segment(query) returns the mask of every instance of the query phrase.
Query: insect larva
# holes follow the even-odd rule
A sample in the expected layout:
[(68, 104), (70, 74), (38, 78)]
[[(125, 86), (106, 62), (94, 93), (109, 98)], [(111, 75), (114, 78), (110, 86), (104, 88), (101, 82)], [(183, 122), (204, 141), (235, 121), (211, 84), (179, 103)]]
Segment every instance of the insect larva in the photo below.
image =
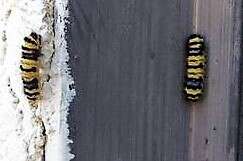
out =
[(36, 107), (38, 106), (38, 102), (40, 99), (40, 75), (39, 71), (40, 63), (39, 59), (41, 52), (41, 36), (34, 32), (32, 32), (29, 36), (24, 38), (24, 43), (22, 46), (22, 54), (20, 64), (21, 76), (23, 81), (23, 85), (24, 93), (29, 102), (32, 107)]
[(197, 34), (194, 34), (189, 37), (187, 42), (186, 57), (186, 66), (185, 75), (184, 90), (186, 97), (187, 100), (192, 101), (198, 101), (203, 93), (204, 88), (206, 71), (205, 69), (206, 61), (206, 57), (204, 52), (205, 48), (205, 44), (204, 40), (202, 36)]

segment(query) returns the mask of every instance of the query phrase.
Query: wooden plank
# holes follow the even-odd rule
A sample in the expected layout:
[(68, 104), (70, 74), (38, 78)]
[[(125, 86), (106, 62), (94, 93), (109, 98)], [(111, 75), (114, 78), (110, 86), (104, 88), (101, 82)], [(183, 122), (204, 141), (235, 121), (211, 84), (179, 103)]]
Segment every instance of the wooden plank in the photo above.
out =
[[(243, 73), (243, 57), (241, 53), (240, 60), (240, 71), (239, 75), (240, 81), (240, 103), (239, 114), (240, 112), (239, 119), (239, 125), (238, 142), (238, 161), (243, 161)], [(241, 45), (240, 47), (236, 46), (241, 49), (240, 52), (242, 52), (242, 20), (242, 12), (240, 6), (237, 12), (237, 13), (240, 12), (236, 16), (239, 21), (241, 19), (240, 23), (238, 27), (239, 28), (241, 29), (239, 33), (237, 34), (240, 34), (239, 40), (237, 41), (241, 42), (240, 45)], [(240, 1), (238, 5), (241, 6), (242, 6), (242, 1)]]
[(194, 31), (203, 34), (207, 40), (208, 54), (209, 58), (208, 67), (208, 79), (207, 90), (205, 98), (200, 104), (196, 103), (192, 105), (190, 116), (190, 126), (191, 130), (190, 139), (190, 149), (189, 151), (190, 161), (236, 161), (237, 157), (238, 112), (239, 100), (239, 84), (238, 84), (240, 49), (240, 23), (241, 25), (240, 17), (241, 1), (235, 0), (202, 0), (204, 1), (194, 0), (194, 10), (195, 8), (194, 17)]
[(83, 161), (188, 161), (188, 130), (189, 126), (188, 117), (188, 108), (181, 96), (183, 76), (184, 40), (192, 30), (191, 26), (192, 22), (191, 1), (186, 0), (84, 0), (70, 1), (70, 7), (71, 25), (68, 29), (69, 34), (68, 39), (71, 55), (71, 65), (76, 84), (77, 96), (71, 108), (69, 119), (71, 139), (73, 140), (72, 151), (77, 157), (73, 160)]

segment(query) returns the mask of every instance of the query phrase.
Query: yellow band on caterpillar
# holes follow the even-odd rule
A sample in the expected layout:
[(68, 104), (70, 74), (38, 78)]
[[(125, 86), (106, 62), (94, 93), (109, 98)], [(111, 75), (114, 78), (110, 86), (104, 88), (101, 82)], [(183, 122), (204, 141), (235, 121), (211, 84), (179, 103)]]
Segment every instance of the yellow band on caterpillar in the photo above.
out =
[(21, 64), (24, 69), (32, 69), (30, 68), (35, 67), (38, 73), (38, 68), (39, 66), (35, 64), (36, 65), (23, 64)]
[(203, 79), (204, 78), (204, 74), (196, 74), (198, 75), (191, 74), (187, 74), (187, 77), (190, 78), (199, 79)]
[(204, 74), (205, 72), (205, 70), (201, 68), (188, 68), (187, 71), (188, 74)]
[(21, 58), (21, 64), (31, 66), (40, 66), (40, 62), (39, 61), (27, 59)]
[(39, 77), (39, 73), (35, 72), (22, 72), (21, 75), (23, 78), (28, 79), (33, 79), (35, 77)]
[(38, 102), (36, 101), (29, 100), (29, 104), (33, 107), (36, 107), (34, 108), (38, 107)]
[(34, 49), (39, 50), (41, 48), (39, 46), (31, 43), (25, 42), (25, 44), (23, 46), (29, 49)]
[(202, 47), (202, 45), (200, 44), (196, 44), (192, 45), (189, 45), (190, 48), (198, 48), (198, 49)]
[(203, 66), (205, 62), (203, 61), (190, 61), (186, 63), (188, 64), (186, 65), (191, 66), (199, 66), (201, 63)]
[(203, 42), (203, 39), (199, 38), (200, 37), (196, 37), (191, 39), (190, 38), (189, 43), (197, 42), (200, 43), (198, 42)]
[(187, 57), (187, 61), (201, 61), (205, 62), (206, 61), (206, 57), (203, 55), (198, 55), (196, 56), (189, 56)]
[(188, 94), (194, 95), (201, 94), (202, 93), (202, 89), (191, 89), (185, 88), (185, 90), (187, 93)]

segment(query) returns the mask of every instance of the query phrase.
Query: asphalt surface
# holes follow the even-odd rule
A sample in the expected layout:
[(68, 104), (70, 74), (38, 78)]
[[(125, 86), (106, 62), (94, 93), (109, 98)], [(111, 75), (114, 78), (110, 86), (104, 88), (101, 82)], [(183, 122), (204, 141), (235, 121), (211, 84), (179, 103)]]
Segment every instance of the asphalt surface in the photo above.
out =
[(70, 137), (74, 142), (71, 146), (72, 152), (76, 156), (74, 161), (200, 161), (235, 161), (237, 149), (237, 130), (238, 88), (237, 84), (238, 78), (239, 52), (236, 40), (239, 26), (231, 25), (238, 17), (238, 9), (235, 16), (232, 8), (239, 6), (239, 2), (227, 0), (206, 1), (198, 6), (199, 10), (196, 16), (200, 16), (198, 31), (206, 36), (210, 49), (209, 71), (208, 90), (203, 102), (193, 105), (186, 103), (182, 95), (184, 67), (185, 41), (190, 34), (195, 31), (195, 16), (192, 0), (82, 0), (77, 1), (70, 1), (70, 19), (71, 23), (68, 29), (68, 44), (71, 55), (70, 64), (75, 81), (75, 87), (77, 91), (77, 95), (71, 106), (69, 115)]

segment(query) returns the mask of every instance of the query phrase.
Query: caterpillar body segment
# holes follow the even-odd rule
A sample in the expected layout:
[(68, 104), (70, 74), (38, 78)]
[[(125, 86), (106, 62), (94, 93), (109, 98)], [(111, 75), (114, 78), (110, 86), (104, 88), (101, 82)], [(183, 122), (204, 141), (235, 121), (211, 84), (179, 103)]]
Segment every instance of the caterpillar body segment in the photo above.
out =
[(22, 48), (22, 54), (20, 62), (21, 77), (22, 77), (24, 93), (25, 94), (27, 99), (32, 107), (38, 107), (38, 103), (40, 99), (40, 72), (39, 67), (40, 69), (40, 63), (39, 58), (41, 54), (41, 36), (34, 32), (32, 32), (29, 36), (24, 38), (24, 42), (21, 48)]
[(205, 44), (204, 40), (202, 36), (197, 34), (192, 34), (188, 39), (186, 49), (186, 65), (185, 76), (184, 89), (185, 96), (188, 101), (198, 101), (201, 97), (203, 93), (205, 84), (206, 66), (207, 59), (205, 53)]

